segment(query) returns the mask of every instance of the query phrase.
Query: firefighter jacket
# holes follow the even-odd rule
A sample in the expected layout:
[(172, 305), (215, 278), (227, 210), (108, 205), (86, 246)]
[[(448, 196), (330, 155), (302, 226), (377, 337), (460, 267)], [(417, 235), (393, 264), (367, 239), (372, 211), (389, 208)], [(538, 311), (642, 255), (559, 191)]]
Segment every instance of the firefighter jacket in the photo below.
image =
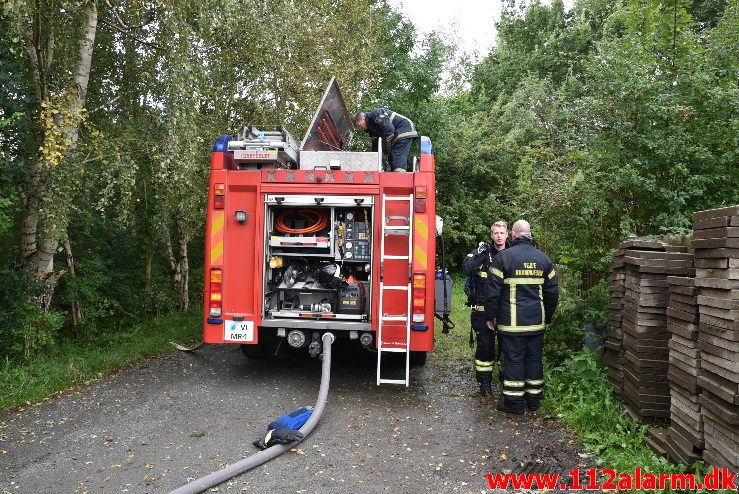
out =
[(487, 320), (497, 320), (498, 330), (504, 333), (519, 334), (529, 334), (543, 331), (546, 324), (551, 322), (558, 300), (559, 289), (555, 270), (551, 261), (546, 255), (534, 247), (529, 237), (519, 237), (511, 242), (511, 247), (498, 254), (491, 263), (487, 280), (488, 287), (485, 310)]
[(484, 304), (489, 292), (489, 286), (486, 281), (491, 263), (498, 252), (490, 243), (481, 253), (476, 249), (466, 256), (462, 264), (462, 271), (468, 277), (469, 285), (469, 291), (465, 290), (468, 296), (467, 305), (474, 309), (478, 307), (480, 311), (483, 311)]
[(396, 140), (414, 138), (418, 136), (412, 121), (406, 117), (390, 110), (386, 108), (379, 108), (372, 111), (365, 113), (365, 121), (367, 125), (367, 133), (374, 138), (383, 138), (394, 137)]

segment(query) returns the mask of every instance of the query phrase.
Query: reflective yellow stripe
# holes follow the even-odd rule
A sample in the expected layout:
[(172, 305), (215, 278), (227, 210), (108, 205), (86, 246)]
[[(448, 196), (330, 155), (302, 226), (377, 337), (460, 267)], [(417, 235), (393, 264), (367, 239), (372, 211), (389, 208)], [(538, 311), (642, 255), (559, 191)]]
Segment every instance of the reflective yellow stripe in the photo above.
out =
[(479, 271), (478, 274), (481, 278), (487, 278), (488, 275), (486, 271)]
[(526, 383), (533, 386), (543, 385), (544, 384), (544, 380), (543, 379), (541, 380), (526, 380)]
[[(516, 289), (516, 285), (510, 285), (510, 300), (509, 298), (510, 305), (510, 316), (511, 326), (517, 326), (517, 314)], [(508, 280), (503, 280), (506, 281)]]
[(491, 371), (493, 370), (493, 366), (476, 366), (475, 369), (476, 371), (483, 372)]
[(539, 389), (526, 389), (525, 392), (529, 394), (538, 394), (542, 393), (543, 390)]
[(427, 253), (428, 245), (428, 217), (424, 215), (415, 217), (413, 261), (414, 269), (421, 270), (426, 270), (428, 263), (428, 257)]
[(213, 211), (211, 214), (210, 248), (210, 261), (211, 265), (223, 265), (224, 231), (224, 211)]
[(504, 380), (503, 382), (503, 386), (518, 387), (524, 387), (526, 382), (522, 381), (514, 381)]
[(491, 270), (492, 274), (493, 274), (497, 276), (502, 279), (504, 278), (504, 276), (503, 272), (496, 268), (492, 268)]
[(504, 390), (501, 392), (505, 395), (509, 396), (513, 396), (520, 397), (524, 395), (524, 391), (512, 391)]
[(272, 435), (272, 434), (274, 431), (274, 429), (270, 429), (266, 435), (264, 439), (264, 441), (265, 447), (270, 440)]
[(480, 361), (475, 359), (475, 361), (474, 361), (476, 365), (489, 366), (490, 366), (494, 363), (491, 361)]
[(548, 278), (551, 279), (556, 275), (556, 271), (554, 269), (549, 273)]
[(541, 310), (541, 319), (543, 323), (545, 320), (545, 311), (543, 301), (543, 295), (542, 286), (539, 286), (539, 294)]
[(543, 330), (546, 326), (543, 324), (537, 324), (539, 325), (521, 326), (513, 326), (499, 325), (498, 328), (500, 331), (509, 332), (521, 332), (528, 331)]
[(544, 278), (509, 278), (504, 280), (504, 283), (513, 285), (520, 284), (544, 284)]
[(469, 254), (465, 257), (470, 257), (470, 258), (474, 256), (471, 254)]

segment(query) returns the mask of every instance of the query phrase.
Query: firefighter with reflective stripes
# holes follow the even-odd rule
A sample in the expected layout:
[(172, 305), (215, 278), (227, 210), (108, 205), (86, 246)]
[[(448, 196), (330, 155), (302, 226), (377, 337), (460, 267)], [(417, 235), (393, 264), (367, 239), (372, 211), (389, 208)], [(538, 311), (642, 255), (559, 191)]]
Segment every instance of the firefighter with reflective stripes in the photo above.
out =
[(513, 225), (511, 246), (496, 256), (492, 261), (487, 280), (489, 286), (485, 309), (488, 327), (493, 328), (496, 321), (501, 354), (501, 363), (503, 372), (502, 395), (497, 407), (502, 412), (523, 415), (525, 405), (531, 411), (538, 410), (544, 385), (542, 360), (545, 328), (551, 321), (558, 302), (558, 284), (555, 270), (550, 258), (533, 246), (530, 226), (528, 222), (520, 220)]
[(354, 115), (353, 120), (354, 125), (366, 131), (373, 139), (373, 151), (377, 151), (379, 138), (383, 140), (383, 149), (390, 154), (390, 167), (393, 172), (407, 172), (407, 160), (413, 140), (418, 137), (414, 124), (410, 119), (386, 108), (379, 108), (368, 112), (361, 112)]
[(469, 284), (464, 287), (468, 297), (467, 303), (472, 309), (470, 322), (471, 326), (470, 343), (471, 348), (473, 344), (473, 331), (477, 337), (477, 347), (474, 358), (476, 378), (480, 385), (480, 393), (484, 396), (492, 396), (492, 373), (494, 361), (495, 343), (495, 329), (488, 328), (484, 305), (487, 295), (488, 286), (486, 282), (489, 269), (494, 257), (506, 247), (508, 233), (505, 221), (498, 221), (492, 225), (491, 232), (492, 244), (481, 242), (476, 250), (467, 255), (462, 265), (463, 273), (468, 276)]

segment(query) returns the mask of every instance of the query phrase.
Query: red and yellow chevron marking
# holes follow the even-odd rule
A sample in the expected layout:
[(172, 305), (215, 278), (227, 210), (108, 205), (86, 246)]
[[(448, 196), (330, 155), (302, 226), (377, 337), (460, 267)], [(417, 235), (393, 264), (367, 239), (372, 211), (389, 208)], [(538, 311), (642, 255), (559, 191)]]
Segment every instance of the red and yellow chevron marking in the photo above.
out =
[(426, 217), (415, 218), (414, 233), (414, 249), (413, 254), (414, 264), (416, 264), (415, 269), (425, 270), (427, 268), (428, 260), (428, 255), (427, 251), (428, 245), (428, 222)]
[(210, 249), (210, 265), (223, 265), (224, 231), (224, 211), (213, 211), (211, 214)]

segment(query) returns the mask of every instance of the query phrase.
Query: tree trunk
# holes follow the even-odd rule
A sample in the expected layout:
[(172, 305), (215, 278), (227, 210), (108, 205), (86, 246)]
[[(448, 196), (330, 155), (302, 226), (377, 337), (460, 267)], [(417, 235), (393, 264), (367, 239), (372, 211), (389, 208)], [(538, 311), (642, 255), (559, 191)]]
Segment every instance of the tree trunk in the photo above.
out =
[[(73, 332), (76, 336), (80, 336), (79, 331), (79, 327), (82, 321), (82, 315), (80, 303), (78, 296), (77, 289), (72, 289), (72, 300), (70, 304), (70, 310), (72, 317)], [(67, 235), (64, 241), (64, 248), (68, 273), (71, 278), (76, 278), (76, 273), (71, 244)]]
[(168, 235), (165, 242), (165, 248), (166, 250), (172, 284), (176, 289), (179, 285), (179, 281), (181, 277), (180, 267), (174, 254), (171, 240)]
[(180, 302), (179, 306), (181, 312), (186, 312), (189, 306), (189, 268), (187, 244), (188, 240), (185, 232), (184, 221), (178, 217), (177, 222), (178, 230), (179, 256), (178, 263), (180, 271), (180, 283), (179, 290)]
[(148, 245), (146, 250), (145, 271), (145, 290), (149, 290), (151, 288), (152, 282), (153, 254), (153, 250), (151, 246), (152, 245)]
[(172, 283), (179, 297), (178, 307), (180, 311), (186, 311), (189, 306), (189, 266), (187, 245), (188, 239), (185, 232), (184, 219), (176, 217), (178, 249), (178, 254), (176, 258), (175, 256), (172, 243), (169, 237), (165, 240), (165, 246), (167, 254)]
[[(42, 6), (36, 2), (31, 18), (21, 13), (19, 19), (26, 38), (26, 48), (28, 52), (40, 102), (40, 117), (44, 130), (40, 154), (33, 162), (31, 186), (22, 219), (21, 248), (24, 264), (46, 288), (38, 303), (45, 309), (49, 308), (56, 283), (60, 274), (54, 271), (54, 256), (59, 244), (60, 233), (66, 231), (67, 222), (66, 211), (56, 211), (52, 209), (57, 202), (50, 172), (63, 160), (72, 156), (76, 148), (89, 79), (98, 19), (97, 0), (89, 0), (85, 5), (85, 20), (78, 50), (77, 65), (73, 68), (74, 80), (62, 97), (57, 98), (51, 97), (48, 85), (49, 70), (53, 57), (53, 32), (49, 31), (43, 44), (41, 30), (50, 29), (41, 19), (53, 16), (54, 12), (42, 12)], [(50, 210), (55, 214), (48, 214)]]

